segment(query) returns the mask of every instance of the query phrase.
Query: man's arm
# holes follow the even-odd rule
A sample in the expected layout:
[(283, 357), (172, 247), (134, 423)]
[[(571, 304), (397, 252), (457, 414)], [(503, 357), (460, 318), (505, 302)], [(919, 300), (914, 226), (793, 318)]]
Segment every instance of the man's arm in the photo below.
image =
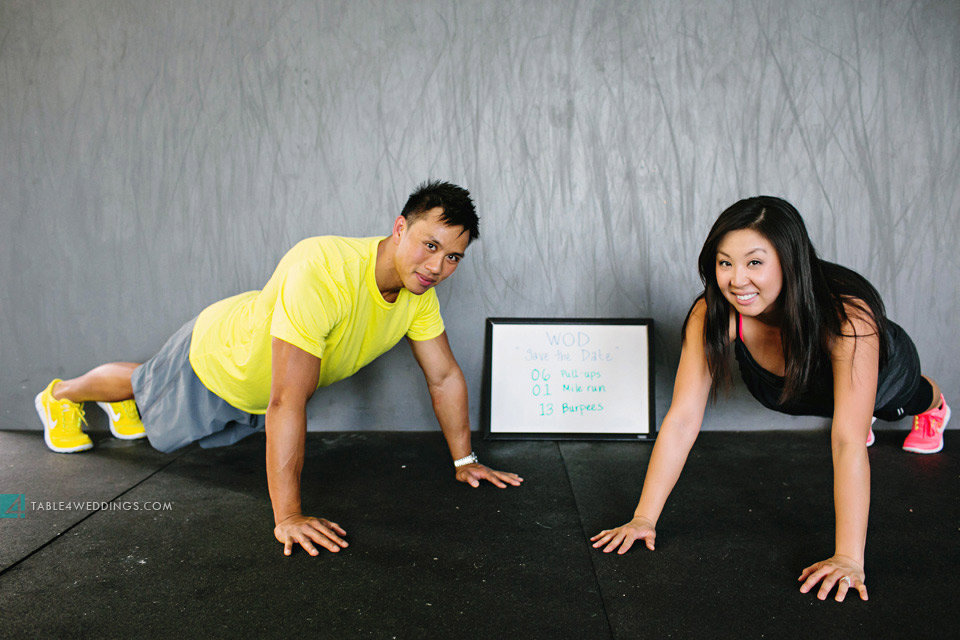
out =
[[(468, 408), (468, 398), (466, 382), (450, 348), (446, 332), (433, 339), (424, 341), (409, 340), (414, 356), (424, 373), (435, 413), (454, 461), (467, 456), (472, 452)], [(505, 488), (507, 484), (519, 486), (523, 479), (513, 473), (494, 471), (477, 462), (456, 468), (456, 479), (477, 488), (484, 478), (500, 488)]]
[(337, 524), (323, 519), (304, 516), (301, 512), (300, 478), (305, 456), (306, 422), (306, 404), (317, 386), (320, 372), (320, 359), (293, 345), (277, 338), (272, 338), (272, 375), (270, 399), (266, 415), (266, 466), (269, 491), (275, 518), (275, 536), (284, 546), (284, 555), (291, 555), (294, 544), (299, 544), (311, 555), (319, 555), (314, 542), (334, 552), (349, 545), (340, 537), (347, 533)]

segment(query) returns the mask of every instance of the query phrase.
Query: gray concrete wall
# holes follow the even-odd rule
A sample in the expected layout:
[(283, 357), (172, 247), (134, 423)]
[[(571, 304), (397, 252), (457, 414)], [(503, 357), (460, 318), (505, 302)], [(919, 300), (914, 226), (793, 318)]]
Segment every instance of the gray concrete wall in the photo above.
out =
[[(679, 325), (699, 286), (694, 261), (710, 225), (722, 209), (742, 197), (763, 193), (786, 197), (802, 211), (821, 255), (863, 272), (884, 295), (890, 315), (914, 336), (925, 367), (954, 398), (959, 395), (960, 140), (960, 2), (774, 1), (770, 2), (456, 1), (0, 0), (0, 428), (39, 428), (31, 399), (52, 377), (74, 376), (103, 361), (146, 359), (179, 325), (215, 299), (263, 285), (279, 257), (300, 238), (320, 234), (364, 235), (386, 233), (410, 189), (427, 176), (450, 179), (474, 191), (484, 234), (454, 278), (438, 291), (453, 345), (470, 384), (472, 414), (478, 418), (484, 316), (649, 316), (657, 319), (657, 414), (667, 409), (679, 350)], [(403, 343), (355, 378), (318, 393), (310, 405), (311, 429), (436, 429), (422, 377)], [(739, 390), (708, 413), (706, 428), (811, 427), (823, 421), (788, 419), (763, 410)]]

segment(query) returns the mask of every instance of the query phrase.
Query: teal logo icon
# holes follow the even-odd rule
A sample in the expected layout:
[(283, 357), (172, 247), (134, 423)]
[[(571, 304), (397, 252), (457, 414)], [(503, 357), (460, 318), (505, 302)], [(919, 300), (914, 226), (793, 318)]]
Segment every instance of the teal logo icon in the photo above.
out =
[(24, 518), (27, 512), (25, 494), (0, 494), (0, 518)]

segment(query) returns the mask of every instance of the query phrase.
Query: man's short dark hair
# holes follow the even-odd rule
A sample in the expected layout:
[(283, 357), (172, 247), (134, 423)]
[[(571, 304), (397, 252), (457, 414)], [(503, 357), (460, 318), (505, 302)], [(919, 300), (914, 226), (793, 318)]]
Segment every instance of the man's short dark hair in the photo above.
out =
[(479, 237), (479, 219), (469, 192), (463, 188), (451, 183), (437, 180), (429, 180), (420, 184), (410, 196), (401, 213), (403, 217), (412, 223), (421, 218), (429, 211), (435, 208), (441, 208), (440, 221), (449, 226), (461, 226), (468, 232), (470, 242)]

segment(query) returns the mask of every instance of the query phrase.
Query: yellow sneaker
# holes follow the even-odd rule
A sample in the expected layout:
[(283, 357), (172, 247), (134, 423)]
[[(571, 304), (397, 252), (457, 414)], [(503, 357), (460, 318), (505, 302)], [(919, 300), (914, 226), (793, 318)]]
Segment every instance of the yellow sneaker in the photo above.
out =
[(82, 430), (81, 423), (86, 423), (82, 403), (77, 403), (64, 399), (58, 400), (52, 397), (52, 387), (61, 380), (55, 379), (35, 399), (35, 406), (44, 426), (44, 435), (46, 446), (54, 452), (65, 453), (71, 453), (87, 450), (93, 447), (92, 441)]
[(111, 433), (117, 438), (127, 440), (140, 439), (146, 437), (145, 427), (142, 423), (134, 399), (117, 402), (99, 402), (95, 403), (108, 415)]

